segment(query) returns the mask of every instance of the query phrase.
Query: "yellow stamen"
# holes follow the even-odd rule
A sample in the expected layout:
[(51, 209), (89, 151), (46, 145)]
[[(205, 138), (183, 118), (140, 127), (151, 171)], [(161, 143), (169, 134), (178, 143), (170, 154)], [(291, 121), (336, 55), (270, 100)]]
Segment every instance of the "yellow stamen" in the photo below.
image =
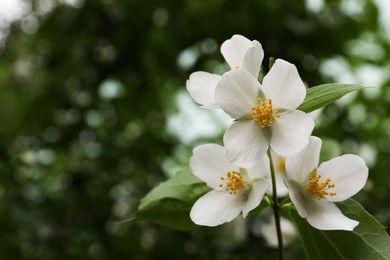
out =
[(321, 176), (316, 174), (318, 173), (314, 170), (311, 174), (309, 181), (309, 183), (308, 190), (309, 194), (316, 196), (317, 200), (321, 199), (325, 196), (335, 196), (337, 192), (328, 192), (328, 189), (334, 188), (336, 184), (331, 184), (331, 179), (327, 178), (324, 182), (320, 182)]
[(286, 171), (286, 167), (285, 164), (286, 160), (284, 158), (280, 158), (277, 162), (276, 167), (279, 171), (284, 172)]
[(243, 177), (241, 173), (236, 171), (232, 171), (227, 173), (226, 177), (221, 177), (220, 179), (224, 181), (226, 183), (218, 185), (221, 187), (226, 186), (225, 190), (230, 194), (232, 195), (237, 194), (237, 191), (240, 190), (244, 190), (246, 187), (246, 185), (243, 179)]
[(258, 100), (259, 104), (250, 108), (253, 111), (248, 114), (253, 118), (253, 121), (257, 123), (261, 128), (265, 128), (267, 126), (271, 126), (273, 123), (275, 119), (280, 117), (278, 112), (275, 110), (273, 110), (272, 99), (270, 98), (269, 97), (267, 101), (263, 102), (261, 98), (258, 98)]

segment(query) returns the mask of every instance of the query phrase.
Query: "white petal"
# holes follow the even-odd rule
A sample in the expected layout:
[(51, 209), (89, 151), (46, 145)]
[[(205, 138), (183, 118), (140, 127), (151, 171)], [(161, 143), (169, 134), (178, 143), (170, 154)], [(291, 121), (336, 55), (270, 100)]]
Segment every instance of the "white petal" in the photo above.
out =
[(301, 184), (297, 182), (294, 180), (287, 179), (286, 178), (285, 183), (289, 191), (290, 198), (295, 207), (296, 208), (299, 215), (304, 218), (307, 216), (306, 207), (306, 199), (304, 194), (303, 193)]
[[(288, 195), (288, 191), (287, 187), (284, 182), (284, 180), (286, 176), (285, 164), (286, 158), (282, 156), (279, 155), (272, 150), (271, 149), (271, 153), (275, 172), (275, 176), (277, 192), (277, 196), (280, 197), (284, 197)], [(267, 192), (271, 197), (273, 193), (272, 187), (270, 187)], [(271, 179), (271, 175), (267, 178)]]
[(219, 186), (221, 183), (220, 177), (225, 177), (228, 172), (234, 170), (238, 171), (238, 167), (234, 165), (229, 162), (226, 156), (225, 150), (222, 146), (215, 144), (205, 144), (196, 147), (193, 151), (193, 155), (190, 159), (190, 166), (193, 174), (205, 182), (210, 187), (217, 190), (222, 190)]
[(314, 127), (314, 123), (312, 119), (302, 111), (295, 110), (293, 111), (288, 111), (280, 113), (280, 117), (274, 120), (272, 127), (271, 125), (272, 131), (271, 140), (270, 144), (273, 150), (277, 153), (283, 156), (288, 157), (298, 152), (304, 148), (309, 142), (309, 138), (311, 134)]
[(267, 98), (271, 98), (273, 102), (273, 106), (276, 108), (291, 109), (296, 109), (303, 101), (306, 95), (306, 89), (301, 79), (295, 66), (292, 64), (278, 58), (275, 63), (271, 69), (264, 78), (262, 85), (262, 89), (264, 93)]
[(249, 212), (258, 206), (261, 202), (267, 189), (268, 189), (271, 184), (269, 181), (263, 179), (259, 179), (253, 183), (250, 191), (249, 192), (248, 197), (244, 205), (242, 210), (244, 219), (248, 214)]
[(251, 120), (244, 120), (235, 122), (226, 130), (224, 137), (224, 144), (228, 160), (238, 166), (245, 168), (250, 168), (254, 166), (265, 154), (268, 148), (269, 144), (269, 138), (267, 134), (266, 129), (262, 129), (255, 123)]
[(209, 192), (197, 200), (191, 209), (190, 216), (193, 222), (198, 225), (209, 226), (216, 226), (232, 220), (239, 215), (241, 211), (244, 204), (244, 197), (239, 195), (239, 193), (235, 195), (231, 195), (227, 192), (221, 191), (213, 191), (215, 190)]
[(307, 218), (306, 218), (310, 225), (318, 229), (323, 230), (345, 230), (352, 231), (360, 222), (350, 219), (344, 215), (342, 213), (333, 203), (325, 199), (318, 200), (314, 199), (310, 199), (306, 201)]
[(260, 89), (260, 83), (254, 78), (244, 69), (236, 69), (231, 71), (224, 74), (219, 82), (216, 87), (215, 94), (215, 99), (217, 104), (227, 113), (233, 118), (238, 119), (243, 116), (248, 116), (251, 111), (251, 107), (256, 104), (258, 97)]
[[(283, 175), (281, 175), (275, 172), (276, 176), (275, 175), (276, 180), (277, 196), (280, 197), (286, 197), (288, 194), (288, 189), (286, 185), (285, 184), (284, 180)], [(273, 193), (271, 192), (270, 194), (272, 195)]]
[(229, 66), (233, 69), (237, 66), (241, 67), (242, 66), (242, 62), (245, 54), (250, 47), (252, 47), (251, 41), (245, 37), (241, 35), (233, 35), (230, 39), (225, 41), (221, 46), (221, 52)]
[(317, 173), (322, 176), (322, 180), (326, 180), (326, 178), (331, 178), (331, 184), (335, 184), (334, 188), (329, 189), (329, 192), (336, 192), (336, 196), (330, 196), (326, 197), (331, 201), (335, 201), (336, 202), (345, 200), (356, 194), (359, 191), (365, 186), (368, 176), (368, 169), (363, 159), (356, 155), (348, 154), (347, 155), (339, 156), (321, 164), (317, 169)]
[(249, 176), (250, 181), (254, 181), (260, 179), (266, 179), (270, 180), (270, 174), (271, 176), (270, 169), (270, 161), (267, 154), (264, 154), (264, 155), (253, 167), (249, 168), (246, 169)]
[(322, 142), (320, 138), (312, 136), (308, 145), (302, 150), (296, 154), (287, 158), (286, 163), (286, 173), (289, 179), (292, 179), (302, 184), (306, 181), (310, 173), (317, 167), (319, 163), (320, 153)]
[(234, 35), (232, 38), (224, 42), (221, 46), (221, 52), (227, 62), (232, 69), (239, 68), (243, 68), (249, 72), (253, 77), (257, 79), (260, 71), (262, 61), (264, 57), (264, 52), (260, 43), (256, 40), (252, 41), (240, 35)]
[(261, 45), (258, 41), (252, 41), (253, 46), (248, 49), (245, 54), (242, 64), (242, 68), (243, 68), (249, 72), (253, 77), (257, 79), (259, 75), (260, 70), (262, 61), (264, 56), (264, 52)]
[(186, 83), (186, 87), (192, 98), (198, 103), (202, 105), (206, 108), (219, 108), (215, 103), (214, 94), (217, 83), (220, 81), (221, 77), (220, 75), (213, 74), (205, 72), (199, 71), (191, 74), (189, 79)]
[[(280, 197), (284, 197), (288, 195), (288, 191), (287, 187), (284, 182), (284, 180), (286, 177), (286, 165), (285, 167), (286, 162), (286, 158), (276, 153), (271, 149), (272, 158), (274, 166), (276, 182), (277, 192), (277, 196)], [(269, 194), (272, 195), (272, 189)]]
[[(275, 170), (275, 179), (276, 183), (277, 195), (279, 198), (281, 197), (285, 197), (289, 194), (288, 189), (284, 182), (284, 178), (283, 174), (279, 171)], [(269, 194), (271, 197), (273, 194), (273, 190), (271, 186), (266, 193)]]

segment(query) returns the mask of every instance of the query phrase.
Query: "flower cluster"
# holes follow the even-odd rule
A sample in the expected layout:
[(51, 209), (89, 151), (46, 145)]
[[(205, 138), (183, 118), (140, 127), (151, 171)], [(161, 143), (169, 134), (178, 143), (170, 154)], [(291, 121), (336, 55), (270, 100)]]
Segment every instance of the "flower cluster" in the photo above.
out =
[[(257, 41), (252, 41), (240, 35), (235, 35), (230, 39), (224, 42), (221, 47), (221, 52), (231, 69), (222, 75), (217, 75), (205, 72), (196, 72), (190, 75), (187, 85), (187, 89), (194, 100), (206, 109), (221, 109), (233, 118), (233, 123), (226, 131), (223, 138), (224, 147), (216, 144), (206, 144), (196, 147), (190, 160), (190, 166), (193, 173), (213, 189), (196, 201), (191, 210), (190, 217), (197, 225), (214, 226), (230, 221), (242, 213), (244, 217), (261, 203), (265, 195), (273, 192), (270, 188), (272, 183), (271, 168), (275, 169), (278, 196), (284, 196), (288, 194), (299, 215), (307, 220), (313, 227), (323, 230), (352, 230), (359, 223), (344, 216), (333, 202), (343, 201), (352, 196), (362, 189), (367, 181), (368, 169), (363, 160), (355, 155), (347, 154), (319, 164), (319, 159), (322, 142), (318, 137), (311, 136), (315, 124), (310, 116), (297, 109), (306, 97), (306, 88), (294, 65), (278, 58), (260, 83), (259, 74), (264, 54), (261, 44)], [(270, 161), (267, 151), (276, 159)]]

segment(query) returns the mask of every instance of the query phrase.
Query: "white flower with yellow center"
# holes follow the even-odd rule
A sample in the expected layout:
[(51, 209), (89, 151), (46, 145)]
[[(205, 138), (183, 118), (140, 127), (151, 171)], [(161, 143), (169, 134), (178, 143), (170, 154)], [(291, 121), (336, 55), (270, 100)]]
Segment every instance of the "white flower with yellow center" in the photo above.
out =
[(228, 159), (232, 162), (242, 167), (251, 167), (263, 157), (270, 145), (277, 154), (286, 157), (291, 156), (304, 148), (308, 143), (314, 124), (313, 120), (303, 112), (295, 109), (303, 102), (306, 95), (306, 89), (294, 65), (283, 60), (278, 59), (263, 80), (262, 84), (244, 69), (236, 69), (224, 74), (216, 87), (215, 94), (215, 99), (220, 108), (236, 120), (227, 130), (224, 136), (224, 143)]
[(191, 209), (190, 216), (193, 222), (198, 225), (209, 226), (216, 226), (232, 220), (242, 212), (244, 218), (250, 211), (258, 206), (262, 200), (264, 195), (271, 183), (265, 178), (270, 174), (269, 159), (265, 155), (262, 160), (252, 168), (246, 169), (241, 168), (229, 162), (226, 156), (225, 150), (222, 146), (214, 144), (207, 144), (196, 147), (190, 160), (190, 166), (193, 174), (205, 182), (212, 190), (197, 200)]
[[(286, 158), (275, 153), (275, 152), (271, 151), (272, 159), (275, 172), (275, 177), (277, 192), (277, 196), (280, 197), (286, 197), (288, 194), (288, 190), (284, 182), (285, 177), (286, 175), (285, 164)], [(271, 195), (271, 197), (273, 193), (272, 188), (271, 188), (267, 190), (267, 194)]]
[(287, 176), (286, 183), (289, 189), (290, 197), (298, 213), (301, 217), (306, 218), (310, 225), (321, 230), (352, 230), (357, 226), (359, 222), (348, 218), (339, 210), (333, 202), (338, 202), (346, 200), (358, 192), (365, 186), (368, 175), (368, 169), (363, 159), (356, 155), (349, 154), (337, 157), (325, 162), (318, 166), (322, 141), (317, 137), (311, 137), (309, 145), (297, 154), (286, 159), (286, 170)]
[[(253, 42), (241, 35), (233, 35), (231, 39), (225, 41), (221, 46), (221, 52), (231, 69), (242, 68), (249, 72), (256, 80), (258, 78), (264, 54), (261, 44), (255, 40)], [(191, 73), (189, 80), (186, 83), (187, 89), (193, 99), (205, 108), (218, 108), (218, 106), (215, 102), (214, 97), (215, 87), (222, 77), (219, 75), (201, 71)]]

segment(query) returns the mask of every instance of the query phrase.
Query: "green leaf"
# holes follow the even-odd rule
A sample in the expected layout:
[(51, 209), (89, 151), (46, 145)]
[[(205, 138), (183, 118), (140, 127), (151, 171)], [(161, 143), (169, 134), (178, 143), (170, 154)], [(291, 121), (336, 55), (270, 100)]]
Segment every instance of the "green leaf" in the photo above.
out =
[(160, 184), (149, 192), (141, 201), (137, 210), (130, 219), (121, 222), (121, 223), (130, 221), (143, 220), (153, 222), (153, 223), (165, 225), (174, 229), (181, 230), (187, 230), (195, 227), (196, 226), (191, 220), (189, 216), (190, 211), (195, 201), (207, 192), (211, 190), (205, 183), (192, 174), (190, 170), (189, 169), (178, 172), (175, 176)]
[(359, 221), (359, 225), (352, 231), (324, 231), (318, 230), (310, 226), (307, 221), (299, 216), (295, 210), (290, 209), (290, 216), (294, 221), (299, 231), (305, 250), (308, 259), (330, 259), (334, 260), (339, 259), (344, 259), (363, 260), (390, 259), (390, 238), (384, 227), (357, 202), (351, 199), (336, 204), (345, 215), (352, 219)]
[(334, 83), (325, 84), (316, 86), (308, 89), (307, 92), (306, 97), (302, 104), (298, 108), (298, 109), (307, 113), (315, 110), (325, 106), (339, 99), (350, 92), (363, 89), (365, 87), (357, 85), (343, 84)]
[(248, 216), (252, 217), (256, 217), (256, 216), (260, 215), (261, 212), (265, 209), (271, 206), (270, 205), (265, 199), (263, 199), (260, 204), (261, 205), (259, 205), (248, 213)]

